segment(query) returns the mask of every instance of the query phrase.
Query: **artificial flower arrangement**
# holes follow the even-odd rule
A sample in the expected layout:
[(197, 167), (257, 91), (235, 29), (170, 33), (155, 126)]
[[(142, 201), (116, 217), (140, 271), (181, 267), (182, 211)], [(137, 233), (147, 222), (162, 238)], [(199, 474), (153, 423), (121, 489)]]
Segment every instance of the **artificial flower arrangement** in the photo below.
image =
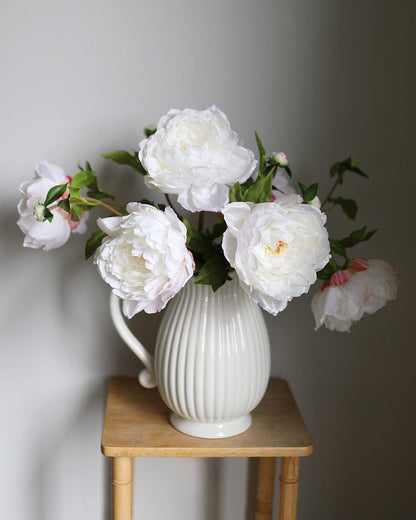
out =
[[(396, 297), (398, 284), (394, 269), (382, 259), (349, 258), (347, 250), (360, 242), (368, 240), (375, 232), (362, 227), (343, 239), (329, 239), (326, 227), (325, 205), (340, 206), (349, 219), (355, 219), (357, 206), (354, 200), (334, 196), (334, 191), (349, 172), (368, 177), (351, 158), (334, 164), (329, 171), (335, 183), (327, 196), (320, 201), (317, 182), (309, 186), (298, 183), (298, 190), (291, 183), (292, 172), (285, 154), (277, 152), (267, 156), (260, 138), (256, 135), (259, 157), (258, 162), (251, 151), (241, 145), (225, 114), (214, 106), (204, 110), (171, 110), (161, 118), (157, 126), (145, 128), (146, 138), (140, 142), (138, 152), (115, 151), (102, 156), (119, 164), (127, 165), (143, 176), (146, 186), (165, 193), (166, 206), (148, 200), (132, 201), (125, 205), (100, 187), (96, 173), (88, 162), (71, 178), (59, 167), (42, 160), (35, 168), (35, 179), (21, 184), (18, 225), (25, 234), (24, 246), (49, 250), (65, 245), (72, 233), (85, 233), (88, 214), (96, 206), (105, 208), (112, 216), (97, 219), (98, 230), (86, 242), (85, 257), (92, 257), (101, 276), (123, 302), (123, 312), (128, 319), (143, 310), (148, 313), (160, 312), (193, 276), (193, 283), (211, 285), (215, 292), (235, 274), (242, 288), (264, 309), (274, 315), (282, 311), (292, 299), (306, 293), (318, 278), (324, 282), (312, 299), (312, 309), (317, 329), (323, 324), (331, 330), (346, 331), (365, 314), (372, 314)], [(177, 204), (191, 212), (199, 212), (198, 226), (194, 227), (178, 213), (169, 195), (177, 195)], [(204, 212), (213, 212), (217, 219), (211, 229), (204, 229)]]

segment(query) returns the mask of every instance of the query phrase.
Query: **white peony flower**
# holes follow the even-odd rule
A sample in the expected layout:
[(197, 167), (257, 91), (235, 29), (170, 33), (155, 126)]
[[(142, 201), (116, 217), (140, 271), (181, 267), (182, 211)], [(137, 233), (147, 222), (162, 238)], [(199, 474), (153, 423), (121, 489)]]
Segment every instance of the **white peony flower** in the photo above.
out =
[(112, 287), (114, 293), (123, 300), (123, 312), (129, 319), (142, 310), (148, 313), (154, 313), (163, 309), (171, 298), (177, 294), (193, 274), (194, 266), (192, 254), (186, 248), (187, 231), (184, 225), (177, 217), (171, 208), (167, 207), (164, 212), (150, 205), (130, 202), (127, 206), (128, 215), (120, 217), (110, 217), (98, 219), (97, 224), (108, 236), (97, 250), (94, 261), (102, 278)]
[(85, 232), (86, 228), (85, 220), (88, 218), (86, 213), (79, 222), (72, 222), (68, 213), (59, 208), (52, 209), (53, 218), (51, 222), (47, 221), (40, 221), (43, 216), (42, 212), (39, 206), (45, 199), (50, 188), (59, 184), (70, 183), (70, 178), (66, 176), (62, 168), (51, 164), (46, 161), (40, 161), (35, 168), (36, 179), (20, 184), (20, 190), (22, 197), (18, 204), (18, 210), (20, 217), (17, 223), (21, 230), (26, 234), (23, 245), (26, 247), (37, 248), (42, 248), (46, 251), (57, 248), (65, 244), (69, 238), (72, 231), (79, 233)]
[(237, 273), (241, 285), (262, 308), (274, 315), (286, 308), (288, 302), (293, 298), (307, 292), (316, 279), (316, 272), (323, 268), (330, 259), (328, 235), (324, 225), (327, 218), (316, 207), (303, 204), (300, 195), (289, 195), (276, 202), (256, 204), (241, 202), (232, 203), (226, 206), (223, 211), (228, 228), (224, 234), (222, 246), (226, 257)]
[(312, 309), (317, 329), (323, 324), (331, 330), (336, 330), (340, 332), (349, 332), (351, 325), (362, 318), (364, 314), (372, 314), (384, 306), (388, 301), (396, 299), (398, 287), (398, 281), (393, 267), (384, 261), (377, 259), (367, 260), (360, 258), (348, 263), (347, 269), (333, 274), (330, 281), (325, 282), (318, 293), (312, 299)]
[(242, 183), (248, 179), (253, 172), (257, 164), (251, 151), (238, 145), (238, 135), (230, 129), (230, 124), (224, 113), (213, 106), (205, 110), (200, 111), (189, 109), (181, 111), (173, 109), (160, 119), (156, 133), (140, 142), (139, 158), (148, 174), (144, 180), (149, 187), (158, 189), (165, 193), (178, 195), (178, 202), (188, 211), (220, 211), (228, 202), (229, 190), (237, 181)]

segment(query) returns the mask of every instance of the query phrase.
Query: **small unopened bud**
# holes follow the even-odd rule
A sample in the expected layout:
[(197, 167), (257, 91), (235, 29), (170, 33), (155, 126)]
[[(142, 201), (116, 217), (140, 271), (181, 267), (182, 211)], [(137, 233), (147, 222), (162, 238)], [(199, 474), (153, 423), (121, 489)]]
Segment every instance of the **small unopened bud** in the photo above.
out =
[(271, 158), (273, 162), (277, 165), (281, 167), (286, 167), (288, 164), (288, 160), (285, 154), (282, 152), (276, 153), (276, 152), (272, 154)]
[(148, 125), (150, 126), (146, 126), (144, 130), (144, 133), (147, 138), (154, 134), (156, 132), (157, 128), (155, 125)]
[(45, 215), (46, 208), (43, 204), (39, 203), (34, 208), (33, 213), (37, 221), (42, 222), (46, 220)]
[(307, 203), (310, 205), (316, 207), (319, 209), (321, 208), (321, 202), (318, 196), (316, 196), (309, 202)]

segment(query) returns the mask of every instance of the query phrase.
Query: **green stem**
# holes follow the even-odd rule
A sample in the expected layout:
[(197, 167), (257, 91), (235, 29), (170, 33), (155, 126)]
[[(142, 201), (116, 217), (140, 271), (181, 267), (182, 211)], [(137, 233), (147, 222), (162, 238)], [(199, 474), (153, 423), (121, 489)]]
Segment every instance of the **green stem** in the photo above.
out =
[(105, 202), (89, 197), (84, 197), (85, 200), (93, 204), (100, 205), (111, 212), (118, 216), (122, 216), (122, 212), (121, 214), (113, 205), (105, 203)]
[[(100, 205), (114, 214), (118, 216), (122, 216), (122, 213), (121, 213), (113, 206), (104, 202), (100, 201), (100, 200), (89, 197), (84, 197), (84, 200), (88, 203), (90, 203), (94, 205)], [(71, 205), (77, 204), (75, 205), (86, 205), (81, 201), (73, 201), (72, 200)], [(58, 203), (48, 208), (50, 210), (56, 209), (58, 207)]]
[(337, 187), (342, 181), (344, 173), (346, 172), (346, 168), (344, 167), (340, 172), (338, 175), (336, 180), (334, 184), (325, 198), (321, 204), (321, 208), (320, 209), (322, 210), (324, 206), (329, 200)]

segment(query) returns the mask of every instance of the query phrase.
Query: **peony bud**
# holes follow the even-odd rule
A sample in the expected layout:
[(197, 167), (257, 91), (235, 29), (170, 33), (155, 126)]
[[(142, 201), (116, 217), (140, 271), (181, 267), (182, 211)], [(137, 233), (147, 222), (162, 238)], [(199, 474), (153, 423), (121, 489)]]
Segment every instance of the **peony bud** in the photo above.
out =
[(33, 211), (36, 221), (41, 222), (45, 221), (46, 220), (45, 215), (46, 208), (43, 204), (39, 203), (34, 207)]
[(288, 164), (288, 160), (286, 156), (283, 152), (279, 152), (279, 153), (274, 152), (271, 157), (272, 162), (281, 167), (286, 167)]
[(321, 202), (318, 196), (316, 196), (309, 202), (307, 203), (310, 205), (316, 207), (319, 209), (321, 208)]

